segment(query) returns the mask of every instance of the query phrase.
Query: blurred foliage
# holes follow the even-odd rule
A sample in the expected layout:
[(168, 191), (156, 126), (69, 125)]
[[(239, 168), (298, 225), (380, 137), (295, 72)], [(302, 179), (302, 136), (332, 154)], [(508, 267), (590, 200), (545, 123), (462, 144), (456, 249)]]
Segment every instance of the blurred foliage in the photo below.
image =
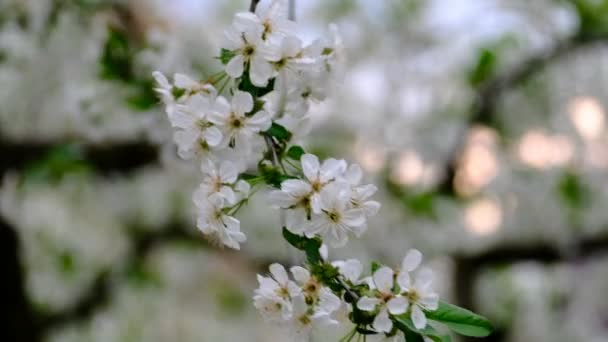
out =
[(582, 178), (573, 172), (567, 171), (562, 175), (557, 188), (560, 198), (568, 210), (568, 217), (571, 223), (576, 227), (579, 225), (583, 214), (583, 210), (587, 207), (590, 197), (590, 191), (586, 185), (583, 182)]
[(27, 166), (23, 175), (22, 181), (24, 184), (31, 183), (50, 183), (55, 184), (59, 182), (68, 175), (83, 174), (91, 173), (91, 169), (84, 160), (82, 150), (77, 144), (67, 144), (65, 145), (60, 145), (54, 148), (44, 156)]
[(134, 69), (133, 60), (138, 49), (124, 30), (113, 27), (108, 27), (108, 35), (100, 61), (100, 77), (103, 79), (117, 81), (129, 85), (130, 90), (125, 100), (127, 104), (131, 109), (145, 111), (153, 108), (158, 102), (156, 94), (154, 90), (154, 80), (150, 77), (141, 78), (137, 75)]
[(599, 36), (608, 34), (608, 0), (570, 0), (579, 16), (580, 24), (579, 30), (583, 38), (590, 37)]

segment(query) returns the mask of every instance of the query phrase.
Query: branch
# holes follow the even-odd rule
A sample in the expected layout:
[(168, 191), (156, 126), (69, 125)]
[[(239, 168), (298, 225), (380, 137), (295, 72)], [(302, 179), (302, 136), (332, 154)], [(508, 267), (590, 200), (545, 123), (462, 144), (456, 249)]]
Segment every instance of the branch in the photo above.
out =
[(250, 12), (255, 12), (255, 11), (260, 0), (251, 0), (250, 6), (249, 9)]
[[(203, 236), (181, 224), (177, 223), (170, 225), (160, 231), (144, 232), (139, 229), (133, 229), (132, 237), (133, 245), (131, 253), (124, 265), (101, 271), (89, 288), (72, 306), (60, 311), (39, 316), (39, 330), (42, 335), (51, 330), (69, 324), (77, 324), (91, 319), (97, 312), (110, 304), (115, 296), (116, 284), (127, 276), (129, 272), (143, 264), (149, 255), (156, 249), (175, 242), (187, 242), (197, 244), (204, 248), (211, 249), (218, 253), (222, 253), (227, 258), (231, 258), (243, 263), (248, 264), (250, 269), (263, 271), (265, 272), (269, 265), (275, 261), (260, 259), (253, 259), (241, 253), (234, 252), (230, 250), (220, 250), (214, 249), (204, 240)], [(114, 273), (109, 270), (117, 268), (121, 269)]]
[[(126, 142), (128, 143), (106, 144), (76, 145), (80, 150), (82, 159), (99, 173), (104, 174), (110, 174), (118, 172), (124, 173), (132, 171), (149, 164), (157, 163), (159, 159), (159, 147), (153, 144), (144, 142)], [(11, 141), (0, 138), (0, 177), (9, 170), (20, 170), (25, 168), (32, 163), (38, 161), (46, 156), (57, 147), (71, 142), (49, 142)]]
[(454, 180), (459, 159), (464, 149), (469, 129), (476, 124), (491, 124), (495, 119), (497, 107), (503, 95), (516, 88), (544, 70), (549, 65), (567, 56), (586, 48), (608, 44), (608, 35), (598, 35), (590, 36), (579, 33), (570, 38), (557, 43), (552, 47), (538, 54), (530, 56), (511, 69), (504, 72), (486, 82), (476, 89), (475, 96), (470, 109), (471, 114), (460, 137), (448, 159), (442, 181), (438, 184), (438, 190), (443, 194), (455, 195)]
[(0, 330), (0, 340), (9, 341), (38, 342), (42, 340), (41, 335), (37, 327), (32, 303), (29, 302), (25, 288), (25, 279), (22, 264), (20, 258), (20, 246), (17, 234), (14, 228), (0, 215), (0, 258), (3, 264), (3, 292), (4, 297), (3, 304), (7, 313), (5, 327), (8, 328)]

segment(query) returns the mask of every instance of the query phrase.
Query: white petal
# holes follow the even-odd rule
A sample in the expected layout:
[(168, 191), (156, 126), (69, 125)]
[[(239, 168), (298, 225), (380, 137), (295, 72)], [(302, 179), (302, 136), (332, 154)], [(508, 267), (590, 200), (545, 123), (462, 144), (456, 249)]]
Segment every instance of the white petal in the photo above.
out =
[(422, 260), (422, 253), (419, 251), (415, 249), (410, 249), (407, 253), (402, 262), (401, 269), (410, 272), (416, 269), (420, 264)]
[(271, 117), (269, 113), (265, 111), (260, 111), (247, 119), (247, 125), (252, 128), (257, 132), (262, 131), (268, 130), (272, 124)]
[(250, 77), (253, 84), (259, 87), (265, 87), (272, 76), (273, 72), (273, 69), (270, 63), (260, 56), (254, 56), (250, 61)]
[(288, 280), (288, 276), (286, 271), (284, 267), (277, 263), (273, 263), (275, 264), (270, 265), (269, 269), (273, 277), (279, 284), (283, 285), (287, 284)]
[(312, 190), (310, 184), (307, 183), (301, 180), (295, 179), (289, 179), (281, 183), (281, 190), (295, 197), (303, 196), (307, 194)]
[(230, 77), (234, 78), (238, 78), (242, 76), (244, 69), (244, 62), (245, 64), (244, 57), (241, 55), (237, 55), (230, 59), (230, 60), (226, 66), (226, 72)]
[(345, 278), (353, 283), (357, 282), (362, 272), (363, 267), (360, 261), (356, 259), (350, 259), (341, 263), (341, 264), (338, 268), (340, 272)]
[(426, 327), (427, 321), (426, 317), (424, 313), (420, 308), (418, 305), (414, 305), (412, 308), (411, 318), (413, 322), (415, 327), (418, 329), (423, 329)]
[(343, 223), (351, 227), (358, 227), (364, 225), (366, 219), (363, 211), (359, 209), (349, 209), (351, 210), (347, 210), (342, 213), (342, 219)]
[(382, 309), (379, 313), (375, 318), (372, 325), (377, 332), (390, 332), (392, 329), (393, 324), (389, 317), (388, 313), (386, 309)]
[[(230, 104), (226, 98), (222, 96), (218, 96), (215, 102), (213, 111), (214, 111), (215, 115), (216, 113), (220, 118), (228, 116), (231, 110), (231, 108)], [(219, 123), (223, 123), (223, 120), (222, 122)]]
[(195, 88), (198, 84), (198, 83), (185, 74), (176, 73), (174, 76), (174, 83), (176, 87), (184, 89)]
[(361, 168), (358, 164), (352, 164), (348, 169), (345, 174), (344, 177), (351, 185), (358, 185), (360, 182), (362, 178), (363, 174), (363, 172)]
[(431, 285), (433, 278), (433, 274), (432, 270), (426, 267), (420, 270), (416, 275), (416, 277), (414, 283), (415, 287), (421, 290), (423, 290), (427, 289)]
[(315, 181), (318, 176), (319, 168), (320, 168), (318, 159), (315, 155), (309, 154), (305, 154), (301, 156), (301, 163), (304, 174), (309, 181)]
[(222, 132), (217, 128), (217, 127), (213, 126), (208, 128), (203, 132), (203, 136), (208, 145), (213, 147), (218, 146), (222, 142), (223, 136)]
[(320, 301), (319, 300), (319, 305), (322, 310), (328, 313), (331, 313), (336, 310), (340, 307), (342, 302), (339, 297), (334, 294), (328, 289), (324, 287), (321, 289), (319, 297)]
[(254, 105), (252, 96), (249, 93), (241, 91), (236, 91), (232, 99), (232, 109), (237, 113), (242, 115), (251, 111)]
[(323, 162), (323, 165), (321, 166), (319, 174), (322, 182), (327, 182), (333, 179), (338, 176), (341, 176), (346, 170), (346, 162), (343, 160), (338, 160), (331, 158)]
[(357, 308), (364, 311), (373, 311), (379, 303), (379, 299), (375, 298), (365, 297), (361, 297), (357, 302)]
[(229, 161), (223, 161), (220, 166), (219, 173), (221, 180), (223, 183), (232, 184), (235, 182), (238, 176), (238, 172), (235, 164)]
[(327, 260), (328, 258), (328, 246), (326, 244), (322, 244), (320, 248), (319, 247), (319, 252), (323, 260)]
[(364, 202), (362, 207), (366, 216), (369, 217), (375, 216), (378, 212), (381, 206), (380, 202), (374, 201), (368, 201)]
[(392, 269), (388, 267), (384, 266), (377, 270), (373, 275), (373, 279), (377, 289), (381, 292), (386, 293), (390, 293), (393, 286), (393, 279), (394, 273)]
[(292, 274), (294, 278), (298, 284), (302, 285), (309, 281), (310, 279), (310, 272), (306, 269), (302, 267), (298, 266), (295, 266), (290, 269)]
[(427, 310), (436, 310), (438, 307), (439, 299), (439, 295), (436, 293), (427, 293), (429, 294), (424, 294), (420, 300), (420, 304), (424, 306)]
[(398, 275), (397, 280), (398, 284), (402, 291), (407, 290), (409, 290), (412, 286), (411, 280), (409, 275), (407, 271), (403, 270), (401, 270)]
[(408, 311), (407, 310), (409, 305), (407, 298), (399, 296), (400, 297), (395, 297), (390, 300), (387, 304), (387, 308), (390, 313), (394, 315), (399, 315), (404, 313)]

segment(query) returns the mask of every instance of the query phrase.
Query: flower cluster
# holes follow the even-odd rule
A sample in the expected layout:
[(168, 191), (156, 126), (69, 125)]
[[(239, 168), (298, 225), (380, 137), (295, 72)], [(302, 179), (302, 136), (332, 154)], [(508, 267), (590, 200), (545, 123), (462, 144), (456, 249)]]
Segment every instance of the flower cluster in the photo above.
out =
[(268, 195), (270, 204), (285, 213), (281, 228), (283, 236), (288, 243), (306, 254), (307, 268), (295, 266), (290, 269), (293, 281), (283, 266), (276, 264), (270, 265), (270, 277), (258, 276), (259, 288), (255, 291), (254, 304), (267, 321), (276, 323), (293, 333), (294, 340), (306, 340), (314, 326), (352, 321), (354, 330), (344, 339), (350, 341), (357, 333), (391, 338), (415, 335), (425, 339), (436, 333), (427, 323), (427, 316), (440, 307), (438, 295), (431, 288), (431, 272), (427, 269), (418, 269), (423, 257), (416, 249), (408, 252), (399, 270), (383, 266), (373, 267), (372, 277), (360, 279), (364, 267), (356, 259), (328, 262), (328, 246), (335, 248), (345, 246), (350, 236), (360, 237), (368, 228), (368, 219), (379, 212), (380, 204), (371, 198), (378, 189), (372, 184), (362, 184), (363, 172), (358, 165), (330, 157), (323, 161), (294, 143), (307, 133), (307, 115), (311, 102), (324, 100), (327, 86), (339, 69), (341, 41), (333, 29), (333, 39), (319, 40), (306, 45), (295, 35), (295, 23), (287, 19), (285, 1), (275, 0), (266, 6), (258, 6), (255, 11), (236, 14), (232, 25), (226, 32), (219, 59), (224, 66), (224, 70), (204, 81), (197, 81), (177, 73), (171, 83), (162, 73), (154, 73), (169, 120), (175, 129), (174, 138), (180, 157), (200, 163), (203, 181), (192, 197), (198, 210), (197, 226), (209, 239), (236, 250), (246, 239), (236, 214), (261, 184), (274, 188)]
[(321, 164), (316, 156), (304, 153), (301, 157), (301, 164), (304, 177), (300, 179), (290, 179), (281, 183), (281, 190), (272, 191), (270, 195), (272, 204), (286, 210), (286, 228), (295, 234), (304, 235), (310, 238), (318, 235), (332, 247), (340, 247), (346, 244), (349, 231), (358, 237), (367, 229), (367, 218), (376, 214), (380, 207), (380, 203), (368, 199), (376, 192), (377, 188), (373, 184), (361, 185), (362, 173), (361, 169), (356, 163), (347, 168), (347, 164), (344, 160), (328, 159)]
[(335, 325), (339, 322), (333, 316), (340, 308), (343, 302), (330, 289), (322, 285), (320, 281), (305, 268), (297, 266), (291, 268), (291, 272), (295, 281), (290, 280), (284, 266), (277, 264), (271, 264), (270, 269), (271, 277), (257, 276), (260, 286), (256, 291), (254, 297), (254, 305), (262, 314), (267, 321), (278, 323), (291, 333), (294, 340), (299, 341), (306, 341), (314, 325)]

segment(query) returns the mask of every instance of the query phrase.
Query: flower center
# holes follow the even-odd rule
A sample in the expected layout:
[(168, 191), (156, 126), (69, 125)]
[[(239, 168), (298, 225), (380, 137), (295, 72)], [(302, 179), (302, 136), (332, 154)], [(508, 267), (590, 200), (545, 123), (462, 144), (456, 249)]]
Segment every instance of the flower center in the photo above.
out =
[(243, 55), (246, 57), (251, 57), (255, 52), (255, 47), (252, 45), (246, 45), (243, 50)]
[(237, 116), (235, 115), (237, 114), (232, 113), (231, 115), (230, 126), (236, 129), (240, 128), (244, 126), (244, 122), (243, 119)]
[(337, 223), (340, 221), (341, 216), (339, 212), (338, 212), (332, 211), (334, 212), (328, 212), (327, 214), (329, 218), (332, 222)]
[(320, 192), (322, 189), (323, 185), (319, 180), (315, 180), (315, 181), (311, 183), (311, 185), (313, 192)]
[(386, 303), (391, 300), (395, 296), (391, 293), (381, 293), (379, 298), (382, 302)]
[(312, 323), (311, 319), (306, 315), (307, 314), (303, 315), (298, 318), (299, 322), (303, 325), (308, 325)]
[(415, 290), (411, 290), (407, 293), (407, 297), (410, 303), (417, 303), (421, 298), (420, 294)]

